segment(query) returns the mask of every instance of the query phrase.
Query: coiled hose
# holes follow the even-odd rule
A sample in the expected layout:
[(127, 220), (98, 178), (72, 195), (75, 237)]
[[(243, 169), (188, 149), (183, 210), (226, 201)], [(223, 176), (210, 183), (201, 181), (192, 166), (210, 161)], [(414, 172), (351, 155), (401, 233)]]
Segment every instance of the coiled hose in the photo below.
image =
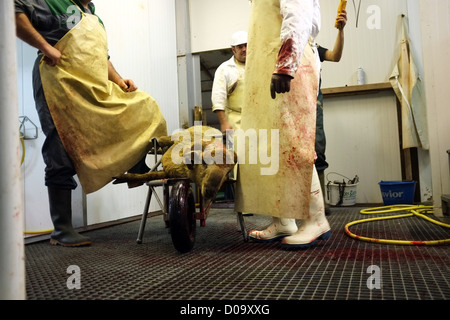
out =
[(403, 218), (415, 216), (422, 218), (435, 224), (446, 228), (450, 228), (450, 225), (433, 219), (425, 215), (433, 212), (433, 206), (415, 205), (391, 205), (393, 206), (376, 207), (374, 208), (364, 209), (359, 212), (362, 214), (374, 214), (407, 211), (409, 213), (384, 217), (380, 217), (358, 220), (348, 223), (345, 227), (346, 234), (355, 239), (368, 242), (386, 244), (409, 245), (442, 245), (450, 243), (450, 239), (421, 241), (413, 240), (399, 240), (379, 239), (366, 237), (354, 234), (348, 229), (354, 225), (374, 221)]

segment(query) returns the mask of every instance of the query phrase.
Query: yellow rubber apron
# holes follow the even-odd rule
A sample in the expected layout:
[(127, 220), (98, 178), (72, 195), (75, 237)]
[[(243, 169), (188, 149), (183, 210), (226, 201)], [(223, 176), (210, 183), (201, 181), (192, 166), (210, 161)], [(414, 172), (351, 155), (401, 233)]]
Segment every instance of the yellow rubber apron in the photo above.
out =
[[(245, 159), (238, 153), (240, 163), (237, 182), (235, 207), (238, 212), (248, 212), (286, 218), (305, 219), (309, 212), (310, 191), (315, 153), (314, 149), (316, 108), (319, 78), (316, 52), (308, 44), (304, 50), (299, 68), (291, 84), (290, 93), (278, 95), (274, 101), (270, 95), (270, 86), (271, 78), (281, 44), (280, 38), (281, 20), (279, 0), (258, 0), (253, 2), (249, 28), (249, 36), (245, 76), (245, 100), (242, 112), (241, 128), (245, 133), (254, 128), (258, 135), (258, 152), (266, 147), (268, 155), (275, 155), (278, 151), (278, 159), (272, 158), (272, 162), (278, 160), (278, 171), (274, 174), (263, 174), (261, 169), (276, 165), (262, 163), (259, 156), (257, 164), (251, 164), (249, 154), (257, 152), (250, 145), (249, 140), (245, 145), (246, 154)], [(274, 146), (277, 150), (271, 150), (272, 129), (277, 129), (279, 142)], [(260, 128), (267, 130), (268, 142), (264, 144), (259, 133)]]
[(132, 167), (147, 153), (151, 146), (151, 138), (167, 135), (166, 122), (155, 100), (147, 94), (139, 90), (129, 93), (125, 92), (116, 84), (108, 80), (108, 65), (106, 32), (96, 16), (83, 14), (81, 21), (66, 34), (55, 46), (63, 54), (58, 66), (52, 67), (41, 61), (40, 70), (44, 92), (49, 109), (65, 149), (73, 161), (78, 176), (85, 193), (90, 193), (98, 190), (111, 181), (113, 177), (123, 173)]
[(233, 129), (240, 129), (241, 125), (241, 118), (242, 106), (244, 98), (244, 70), (240, 70), (240, 68), (244, 69), (245, 67), (244, 65), (240, 65), (240, 63), (236, 61), (236, 66), (239, 71), (239, 76), (235, 86), (232, 93), (228, 97), (227, 106), (225, 112), (227, 119), (229, 123)]

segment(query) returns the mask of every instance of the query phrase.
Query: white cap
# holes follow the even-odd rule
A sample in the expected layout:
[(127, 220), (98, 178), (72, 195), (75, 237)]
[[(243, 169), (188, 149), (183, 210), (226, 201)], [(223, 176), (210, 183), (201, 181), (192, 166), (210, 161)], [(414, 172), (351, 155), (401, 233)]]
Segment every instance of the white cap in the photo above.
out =
[(232, 35), (230, 43), (231, 46), (235, 46), (247, 43), (248, 35), (246, 31), (237, 31)]

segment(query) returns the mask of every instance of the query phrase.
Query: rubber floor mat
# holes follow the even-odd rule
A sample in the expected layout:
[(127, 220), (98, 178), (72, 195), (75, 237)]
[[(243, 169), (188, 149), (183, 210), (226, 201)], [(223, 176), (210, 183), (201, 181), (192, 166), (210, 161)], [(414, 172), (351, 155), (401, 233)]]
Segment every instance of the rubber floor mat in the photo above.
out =
[[(294, 251), (280, 249), (280, 243), (265, 244), (244, 241), (242, 234), (238, 231), (236, 215), (231, 208), (211, 209), (204, 228), (197, 225), (196, 240), (193, 250), (182, 255), (175, 250), (162, 216), (148, 218), (142, 244), (136, 244), (139, 220), (83, 233), (92, 239), (93, 243), (90, 247), (70, 248), (52, 246), (46, 241), (25, 245), (26, 263), (26, 291), (28, 300), (259, 300), (446, 300), (450, 298), (449, 268), (450, 246), (407, 246), (370, 243), (352, 239), (344, 233), (346, 223), (363, 218), (358, 207), (338, 207), (327, 217), (332, 227), (332, 237), (307, 250)], [(351, 231), (371, 237), (442, 239), (449, 238), (449, 229), (434, 225), (422, 219), (410, 218), (355, 225)], [(254, 214), (245, 218), (247, 229), (262, 228), (270, 223), (270, 218)]]

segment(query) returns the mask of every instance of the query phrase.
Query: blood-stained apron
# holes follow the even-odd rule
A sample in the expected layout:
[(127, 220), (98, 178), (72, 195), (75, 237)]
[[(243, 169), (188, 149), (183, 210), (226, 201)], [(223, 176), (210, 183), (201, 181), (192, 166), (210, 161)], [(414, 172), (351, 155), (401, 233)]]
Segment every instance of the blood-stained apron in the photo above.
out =
[(81, 21), (68, 32), (55, 46), (63, 54), (58, 66), (52, 67), (41, 61), (40, 70), (45, 97), (54, 122), (65, 149), (73, 161), (78, 177), (85, 193), (97, 191), (111, 181), (113, 177), (122, 174), (143, 158), (150, 148), (152, 138), (167, 135), (166, 122), (155, 100), (147, 94), (139, 90), (129, 93), (125, 92), (116, 84), (108, 80), (107, 36), (103, 26), (95, 15), (83, 14)]
[[(315, 154), (315, 130), (316, 108), (319, 78), (319, 70), (317, 66), (317, 55), (314, 49), (308, 45), (304, 48), (301, 63), (291, 83), (291, 89), (289, 93), (277, 95), (275, 100), (271, 99), (270, 90), (271, 79), (281, 45), (280, 34), (282, 19), (280, 13), (280, 0), (258, 0), (253, 2), (249, 28), (249, 36), (245, 76), (245, 100), (242, 112), (241, 129), (247, 136), (251, 136), (250, 130), (254, 129), (258, 136), (258, 143), (256, 147), (247, 139), (245, 145), (245, 155), (238, 153), (240, 165), (237, 182), (235, 207), (237, 212), (249, 212), (285, 218), (303, 219), (308, 217), (312, 176)], [(260, 153), (270, 156), (278, 153), (278, 157), (272, 157), (270, 165), (261, 163)], [(278, 161), (278, 169), (276, 173), (262, 174), (264, 168), (275, 167), (274, 161)], [(274, 144), (275, 151), (270, 145), (276, 134), (271, 129), (277, 129), (279, 142)], [(258, 164), (251, 164), (249, 155), (258, 153)], [(261, 139), (260, 129), (266, 130), (267, 142)]]

